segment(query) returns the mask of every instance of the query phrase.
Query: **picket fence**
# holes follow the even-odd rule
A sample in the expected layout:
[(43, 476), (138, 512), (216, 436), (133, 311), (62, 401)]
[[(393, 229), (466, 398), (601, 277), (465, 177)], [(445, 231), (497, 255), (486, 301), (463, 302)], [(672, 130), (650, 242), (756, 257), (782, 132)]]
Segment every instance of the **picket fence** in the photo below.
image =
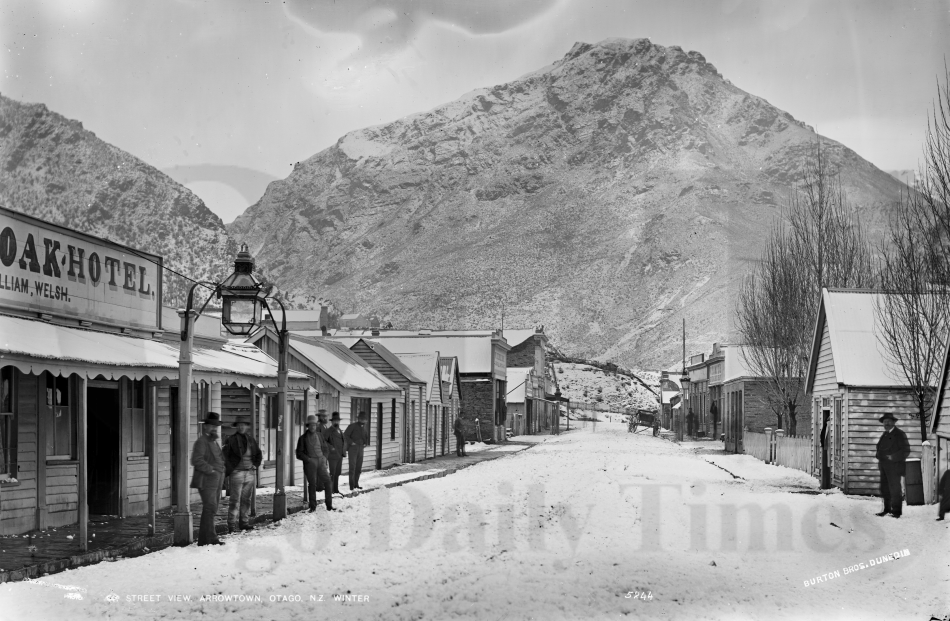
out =
[(785, 466), (806, 472), (810, 472), (811, 456), (811, 438), (806, 436), (786, 436), (783, 430), (773, 430), (768, 427), (764, 433), (746, 431), (743, 435), (743, 447), (744, 453), (752, 456), (766, 463)]

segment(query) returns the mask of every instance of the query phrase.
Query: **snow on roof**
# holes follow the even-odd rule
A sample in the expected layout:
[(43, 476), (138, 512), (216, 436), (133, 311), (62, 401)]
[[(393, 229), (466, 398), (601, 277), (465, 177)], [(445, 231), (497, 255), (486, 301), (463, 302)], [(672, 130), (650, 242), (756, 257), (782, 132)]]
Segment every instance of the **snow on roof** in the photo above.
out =
[[(891, 387), (903, 385), (900, 372), (887, 360), (877, 336), (881, 331), (875, 307), (885, 294), (863, 290), (826, 290), (822, 294), (821, 303), (828, 328), (837, 383), (852, 386), (872, 387), (876, 386)], [(822, 338), (819, 333), (813, 351), (813, 358), (818, 355)]]
[(529, 329), (504, 329), (503, 334), (506, 340), (511, 347), (515, 347), (523, 343), (530, 338), (536, 335), (544, 336), (542, 332), (538, 332), (533, 328)]
[(428, 352), (424, 353), (398, 353), (394, 355), (406, 365), (415, 377), (423, 378), (426, 384), (426, 391), (430, 401), (441, 400), (441, 386), (433, 386), (433, 380), (436, 375), (439, 365), (439, 352)]
[[(374, 340), (357, 339), (356, 341), (363, 340), (370, 348), (407, 379), (411, 382), (420, 383), (424, 381), (407, 366), (403, 362), (397, 355), (390, 351), (382, 344)], [(341, 339), (341, 342), (346, 341), (351, 339)], [(352, 349), (353, 345), (349, 345), (348, 348)]]
[(391, 352), (398, 355), (405, 353), (428, 353), (439, 352), (442, 356), (457, 357), (460, 373), (492, 373), (492, 332), (488, 331), (477, 333), (456, 334), (420, 335), (415, 332), (411, 333), (395, 334), (391, 331), (385, 331), (373, 336), (370, 331), (356, 331), (347, 333), (345, 337), (365, 336), (383, 344)]
[(526, 394), (526, 384), (529, 373), (533, 371), (533, 367), (522, 367), (518, 368), (507, 368), (507, 379), (508, 393), (506, 399), (507, 403), (521, 403), (525, 402)]
[[(0, 358), (16, 362), (18, 367), (27, 372), (23, 367), (33, 365), (39, 370), (59, 369), (58, 375), (81, 371), (85, 368), (101, 369), (107, 377), (126, 374), (162, 378), (177, 378), (179, 370), (179, 349), (164, 342), (47, 323), (23, 318), (0, 315)], [(244, 346), (227, 343), (220, 349), (196, 347), (192, 350), (193, 370), (196, 376), (214, 376), (216, 381), (240, 381), (244, 378), (277, 379), (277, 363), (254, 346), (252, 352)], [(292, 370), (288, 376), (294, 379), (306, 379), (306, 375)]]
[(360, 358), (341, 343), (329, 340), (317, 340), (294, 338), (294, 334), (291, 334), (290, 344), (298, 353), (340, 385), (348, 389), (371, 391), (397, 391), (401, 389), (381, 374), (364, 363)]

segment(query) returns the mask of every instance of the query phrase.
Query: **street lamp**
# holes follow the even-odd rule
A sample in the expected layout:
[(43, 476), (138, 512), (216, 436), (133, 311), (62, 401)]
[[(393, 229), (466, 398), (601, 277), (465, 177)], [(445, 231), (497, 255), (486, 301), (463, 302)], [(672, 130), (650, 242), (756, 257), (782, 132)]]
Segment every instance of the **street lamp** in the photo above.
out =
[[(189, 290), (185, 309), (178, 312), (182, 320), (179, 365), (179, 400), (177, 433), (174, 439), (176, 451), (176, 511), (174, 517), (174, 544), (189, 545), (193, 540), (193, 521), (190, 509), (190, 490), (188, 474), (189, 458), (189, 433), (193, 355), (194, 324), (213, 298), (222, 299), (222, 324), (231, 335), (247, 335), (261, 323), (262, 308), (267, 308), (272, 323), (279, 336), (278, 365), (278, 418), (276, 484), (272, 517), (276, 521), (286, 517), (286, 497), (284, 492), (283, 423), (285, 418), (288, 369), (287, 359), (289, 336), (286, 326), (286, 311), (279, 299), (268, 296), (270, 289), (253, 276), (254, 262), (246, 244), (242, 244), (234, 264), (234, 272), (222, 283), (196, 282)], [(199, 310), (195, 310), (195, 290), (200, 286), (211, 289), (212, 293)], [(268, 298), (277, 302), (282, 311), (282, 322), (279, 330), (267, 303)]]

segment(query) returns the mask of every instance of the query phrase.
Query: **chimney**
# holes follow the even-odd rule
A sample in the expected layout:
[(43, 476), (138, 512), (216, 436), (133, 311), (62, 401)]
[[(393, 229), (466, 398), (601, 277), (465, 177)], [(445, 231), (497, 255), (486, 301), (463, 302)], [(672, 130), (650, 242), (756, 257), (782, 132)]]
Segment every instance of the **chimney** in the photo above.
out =
[(323, 337), (326, 337), (328, 334), (328, 329), (326, 325), (321, 325), (321, 332)]
[(376, 337), (380, 336), (380, 331), (378, 326), (371, 328), (371, 336), (376, 336)]
[(329, 318), (328, 307), (325, 305), (321, 305), (320, 310), (320, 314), (319, 321), (322, 328), (329, 325)]

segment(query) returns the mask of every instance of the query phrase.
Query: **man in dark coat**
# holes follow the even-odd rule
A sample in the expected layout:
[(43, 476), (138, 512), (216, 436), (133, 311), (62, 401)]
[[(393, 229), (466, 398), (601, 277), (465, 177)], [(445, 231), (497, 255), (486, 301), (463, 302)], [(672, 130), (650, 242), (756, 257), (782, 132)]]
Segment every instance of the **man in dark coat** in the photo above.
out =
[(308, 500), (310, 512), (314, 512), (317, 506), (316, 497), (318, 478), (321, 484), (320, 489), (324, 490), (325, 503), (327, 511), (333, 511), (332, 500), (332, 490), (329, 478), (328, 464), (326, 456), (327, 451), (325, 442), (322, 435), (318, 431), (318, 418), (314, 415), (308, 415), (306, 423), (307, 431), (299, 437), (296, 448), (296, 457), (303, 462), (304, 470), (308, 485)]
[(324, 430), (323, 435), (329, 451), (328, 456), (330, 478), (332, 483), (332, 493), (340, 494), (339, 485), (339, 478), (341, 474), (343, 457), (345, 453), (346, 442), (344, 437), (343, 432), (340, 428), (340, 416), (338, 412), (333, 412), (331, 418), (331, 425)]
[(945, 514), (950, 511), (950, 468), (941, 475), (937, 491), (939, 501), (938, 516), (937, 521), (941, 521), (945, 519)]
[(344, 456), (349, 455), (348, 465), (349, 483), (350, 489), (362, 489), (359, 485), (359, 479), (362, 467), (364, 447), (369, 441), (368, 434), (366, 428), (366, 422), (368, 415), (364, 412), (359, 412), (357, 423), (352, 421), (344, 432), (345, 446)]
[(464, 427), (460, 416), (457, 416), (453, 424), (453, 432), (455, 436), (457, 445), (457, 451), (456, 449), (457, 456), (466, 456), (464, 434)]
[(228, 527), (229, 533), (239, 530), (253, 530), (249, 517), (252, 493), (256, 483), (256, 469), (261, 465), (262, 453), (256, 441), (249, 433), (250, 423), (249, 417), (239, 415), (232, 425), (238, 430), (225, 441), (222, 451), (225, 462), (225, 476), (228, 480), (229, 500)]
[[(319, 409), (317, 412), (317, 417), (318, 423), (317, 428), (317, 432), (325, 442), (324, 432), (329, 426), (327, 422), (327, 413), (325, 409)], [(318, 477), (316, 492), (323, 492), (324, 490), (322, 480)], [(329, 460), (329, 452), (327, 446), (323, 446), (324, 450), (324, 454)], [(328, 463), (328, 470), (329, 468), (329, 461)]]
[(198, 489), (202, 504), (198, 542), (199, 546), (225, 544), (216, 535), (214, 521), (218, 506), (225, 470), (225, 464), (222, 452), (217, 442), (219, 428), (221, 424), (219, 414), (210, 411), (203, 422), (202, 433), (195, 441), (191, 457), (191, 463), (194, 469), (190, 487)]
[(692, 437), (695, 435), (696, 427), (696, 415), (690, 407), (687, 417), (687, 422), (688, 436)]
[(659, 419), (655, 417), (652, 426), (653, 431), (653, 435), (654, 437), (658, 436), (659, 430)]
[(904, 432), (895, 426), (896, 418), (892, 413), (886, 413), (879, 419), (885, 430), (877, 444), (876, 457), (879, 461), (880, 483), (880, 491), (884, 504), (883, 510), (875, 515), (882, 516), (889, 514), (898, 519), (902, 513), (902, 497), (901, 478), (904, 474), (905, 468), (905, 462), (910, 453), (909, 443)]

